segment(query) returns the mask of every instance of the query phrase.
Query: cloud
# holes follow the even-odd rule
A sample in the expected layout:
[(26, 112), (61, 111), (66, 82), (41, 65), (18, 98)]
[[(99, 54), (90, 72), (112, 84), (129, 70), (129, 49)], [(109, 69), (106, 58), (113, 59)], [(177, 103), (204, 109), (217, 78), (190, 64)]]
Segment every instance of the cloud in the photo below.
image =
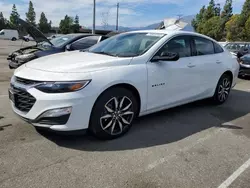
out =
[[(179, 6), (181, 11), (186, 11), (186, 13), (190, 13), (190, 12), (194, 14), (199, 11), (200, 6), (208, 4), (208, 0), (120, 0), (119, 1), (121, 5), (119, 11), (120, 18), (119, 21), (119, 25), (128, 26), (142, 26), (150, 24), (157, 20), (165, 19), (159, 16), (159, 19), (155, 18), (154, 14), (158, 14), (156, 9), (153, 13), (150, 9), (152, 5), (174, 5)], [(58, 26), (60, 21), (66, 14), (74, 17), (77, 13), (80, 18), (80, 24), (84, 26), (92, 26), (92, 18), (93, 0), (32, 0), (35, 9), (37, 22), (39, 21), (40, 15), (42, 11), (46, 14), (47, 18), (52, 21), (52, 25)], [(108, 23), (112, 25), (115, 24), (116, 16), (116, 4), (118, 0), (96, 0), (97, 4), (96, 9), (96, 24), (100, 26), (104, 18)], [(12, 5), (14, 1), (16, 3), (17, 9), (22, 18), (25, 18), (25, 13), (28, 9), (29, 0), (0, 0), (0, 6), (4, 16), (8, 18), (11, 11)], [(234, 0), (234, 4), (242, 3), (245, 0)], [(216, 2), (222, 3), (226, 0), (217, 0)], [(106, 13), (106, 17), (103, 17), (103, 13)], [(193, 5), (195, 1), (197, 5)]]

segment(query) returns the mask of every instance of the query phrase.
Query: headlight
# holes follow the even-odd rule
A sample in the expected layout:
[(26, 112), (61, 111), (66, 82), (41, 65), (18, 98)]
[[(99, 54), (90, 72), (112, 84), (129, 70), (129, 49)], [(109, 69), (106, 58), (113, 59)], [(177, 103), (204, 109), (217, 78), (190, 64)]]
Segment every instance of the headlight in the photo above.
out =
[(37, 89), (43, 92), (48, 93), (61, 93), (72, 92), (80, 90), (87, 86), (90, 82), (92, 80), (87, 80), (85, 81), (66, 82), (45, 82), (34, 87)]
[(31, 54), (27, 54), (16, 56), (15, 60), (21, 62), (25, 62), (30, 60), (34, 58), (35, 56), (33, 53)]

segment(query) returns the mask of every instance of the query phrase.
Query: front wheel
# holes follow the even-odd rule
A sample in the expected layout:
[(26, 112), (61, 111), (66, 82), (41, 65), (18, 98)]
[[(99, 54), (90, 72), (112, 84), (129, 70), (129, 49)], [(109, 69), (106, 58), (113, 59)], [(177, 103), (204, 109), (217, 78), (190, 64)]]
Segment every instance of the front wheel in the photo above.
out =
[(17, 40), (14, 36), (12, 39), (12, 41), (16, 41)]
[(216, 90), (213, 97), (213, 101), (217, 104), (223, 104), (228, 99), (231, 89), (232, 84), (232, 80), (230, 76), (228, 74), (224, 74), (220, 79), (217, 85)]
[(102, 139), (113, 139), (121, 136), (125, 134), (131, 127), (133, 121), (137, 114), (138, 108), (138, 104), (136, 99), (132, 92), (124, 88), (113, 88), (108, 90), (101, 95), (96, 102), (92, 111), (89, 129), (97, 138)]

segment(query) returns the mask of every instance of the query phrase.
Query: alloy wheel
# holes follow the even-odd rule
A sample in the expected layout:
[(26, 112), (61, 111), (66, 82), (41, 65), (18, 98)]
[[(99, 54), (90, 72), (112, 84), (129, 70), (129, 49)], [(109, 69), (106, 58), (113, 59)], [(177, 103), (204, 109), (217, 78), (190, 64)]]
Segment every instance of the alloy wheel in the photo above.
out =
[(219, 84), (218, 97), (219, 101), (222, 102), (226, 100), (228, 98), (231, 87), (231, 80), (230, 82), (229, 78), (224, 78), (220, 85)]
[(124, 96), (122, 97), (114, 97), (109, 100), (104, 106), (104, 112), (101, 117), (100, 120), (100, 124), (102, 129), (106, 132), (111, 135), (118, 135), (122, 133), (124, 129), (130, 125), (133, 119), (134, 115), (133, 108), (133, 103), (128, 97)]

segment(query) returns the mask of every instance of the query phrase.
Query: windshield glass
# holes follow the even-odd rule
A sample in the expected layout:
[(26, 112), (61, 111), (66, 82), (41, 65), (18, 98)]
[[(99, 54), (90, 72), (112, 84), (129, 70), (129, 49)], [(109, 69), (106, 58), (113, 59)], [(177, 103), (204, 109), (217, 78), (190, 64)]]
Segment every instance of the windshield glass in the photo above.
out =
[(63, 35), (63, 36), (55, 38), (49, 41), (55, 46), (53, 47), (59, 47), (63, 45), (69, 41), (70, 40), (74, 38), (76, 36), (72, 35)]
[(154, 44), (160, 40), (164, 35), (165, 34), (151, 33), (127, 33), (125, 34), (120, 34), (105, 40), (95, 45), (88, 50), (88, 52), (104, 54), (112, 56), (123, 57), (132, 57), (141, 55), (151, 48)]

